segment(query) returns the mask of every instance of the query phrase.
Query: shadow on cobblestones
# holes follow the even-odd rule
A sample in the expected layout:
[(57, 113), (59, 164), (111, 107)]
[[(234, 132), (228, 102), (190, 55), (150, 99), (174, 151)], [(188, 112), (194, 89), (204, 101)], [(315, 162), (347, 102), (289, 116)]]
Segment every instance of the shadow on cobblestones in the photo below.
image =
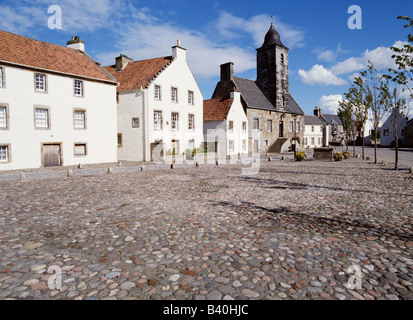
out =
[(400, 232), (400, 230), (393, 230), (380, 225), (376, 225), (355, 219), (346, 217), (338, 218), (321, 217), (297, 212), (293, 212), (287, 208), (281, 207), (271, 209), (259, 206), (252, 203), (241, 203), (239, 204), (225, 201), (212, 204), (218, 206), (230, 207), (240, 215), (255, 216), (255, 219), (247, 218), (247, 223), (251, 226), (262, 227), (264, 226), (269, 227), (277, 228), (283, 231), (287, 229), (292, 225), (296, 228), (298, 224), (302, 230), (309, 233), (317, 232), (325, 234), (346, 234), (356, 236), (358, 241), (363, 240), (363, 237), (374, 237), (378, 240), (383, 237), (387, 239), (395, 239), (403, 241), (413, 241), (413, 232)]

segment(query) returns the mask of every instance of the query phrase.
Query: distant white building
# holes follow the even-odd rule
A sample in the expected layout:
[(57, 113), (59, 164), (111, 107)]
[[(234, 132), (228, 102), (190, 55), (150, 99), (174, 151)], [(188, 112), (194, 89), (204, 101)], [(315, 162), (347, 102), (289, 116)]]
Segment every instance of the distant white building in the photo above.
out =
[(236, 91), (232, 91), (229, 99), (212, 99), (204, 101), (204, 140), (210, 147), (212, 142), (214, 151), (218, 151), (219, 155), (234, 156), (240, 154), (248, 154), (248, 119), (242, 105), (240, 92)]
[(172, 56), (136, 61), (122, 55), (116, 58), (116, 64), (104, 68), (118, 80), (120, 84), (117, 90), (118, 156), (118, 160), (133, 161), (145, 161), (160, 160), (165, 156), (173, 153), (177, 155), (200, 147), (203, 139), (203, 96), (186, 59), (186, 49), (182, 48), (178, 40), (178, 45), (172, 48)]
[(116, 87), (117, 81), (85, 53), (83, 41), (76, 37), (67, 43), (68, 48), (32, 39), (0, 30), (0, 170), (20, 169), (69, 165), (116, 162)]
[(320, 117), (313, 115), (304, 115), (304, 134), (302, 144), (303, 148), (315, 148), (323, 146), (323, 129), (325, 122)]

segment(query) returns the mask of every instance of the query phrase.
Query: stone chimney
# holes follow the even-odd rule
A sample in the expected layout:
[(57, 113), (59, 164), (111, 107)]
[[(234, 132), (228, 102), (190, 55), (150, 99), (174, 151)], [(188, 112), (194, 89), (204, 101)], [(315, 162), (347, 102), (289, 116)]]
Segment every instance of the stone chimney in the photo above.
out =
[(314, 110), (314, 114), (315, 116), (320, 117), (322, 116), (321, 107), (316, 106)]
[(173, 47), (172, 48), (172, 55), (174, 59), (182, 59), (186, 61), (186, 49), (181, 46), (181, 41), (179, 40), (177, 40), (177, 45)]
[(221, 82), (225, 83), (226, 82), (233, 81), (234, 79), (234, 63), (230, 62), (223, 64), (220, 66), (221, 70)]
[(78, 37), (80, 36), (73, 36), (71, 40), (67, 42), (67, 47), (70, 48), (84, 52), (85, 50), (85, 42)]
[(115, 70), (118, 71), (123, 69), (129, 62), (133, 62), (133, 59), (130, 58), (125, 55), (121, 54), (120, 56), (116, 58), (116, 66)]

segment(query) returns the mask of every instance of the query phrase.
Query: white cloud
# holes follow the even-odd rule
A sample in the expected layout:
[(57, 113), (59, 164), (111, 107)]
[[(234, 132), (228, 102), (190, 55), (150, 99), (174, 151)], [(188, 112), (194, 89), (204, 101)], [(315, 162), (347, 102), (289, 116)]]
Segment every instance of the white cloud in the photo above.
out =
[(347, 81), (334, 75), (331, 71), (327, 70), (324, 66), (316, 64), (308, 71), (300, 69), (298, 72), (303, 82), (312, 85), (343, 85), (347, 84)]
[[(264, 41), (264, 37), (269, 28), (271, 19), (268, 15), (263, 14), (254, 16), (249, 19), (245, 19), (237, 17), (230, 13), (225, 11), (221, 11), (217, 20), (212, 23), (213, 29), (217, 31), (224, 39), (231, 40), (239, 38), (248, 33), (253, 39), (254, 45), (258, 47), (262, 45)], [(288, 48), (300, 47), (304, 46), (305, 32), (292, 26), (282, 22), (277, 17), (274, 22), (274, 26), (279, 33), (282, 41)]]
[(342, 95), (336, 94), (338, 95), (331, 95), (327, 96), (323, 95), (319, 100), (318, 104), (322, 109), (323, 113), (329, 114), (334, 113), (332, 114), (336, 114), (339, 107), (339, 101), (342, 101), (343, 99)]

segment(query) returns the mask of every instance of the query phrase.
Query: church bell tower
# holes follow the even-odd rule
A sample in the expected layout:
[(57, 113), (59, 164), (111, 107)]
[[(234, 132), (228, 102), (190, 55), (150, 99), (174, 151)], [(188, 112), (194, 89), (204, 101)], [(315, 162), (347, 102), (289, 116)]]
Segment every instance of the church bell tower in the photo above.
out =
[(288, 74), (288, 53), (289, 49), (281, 42), (280, 36), (272, 22), (270, 28), (265, 37), (265, 41), (261, 47), (257, 49), (257, 79), (256, 83), (272, 104), (280, 111), (284, 111), (288, 110), (289, 81)]

